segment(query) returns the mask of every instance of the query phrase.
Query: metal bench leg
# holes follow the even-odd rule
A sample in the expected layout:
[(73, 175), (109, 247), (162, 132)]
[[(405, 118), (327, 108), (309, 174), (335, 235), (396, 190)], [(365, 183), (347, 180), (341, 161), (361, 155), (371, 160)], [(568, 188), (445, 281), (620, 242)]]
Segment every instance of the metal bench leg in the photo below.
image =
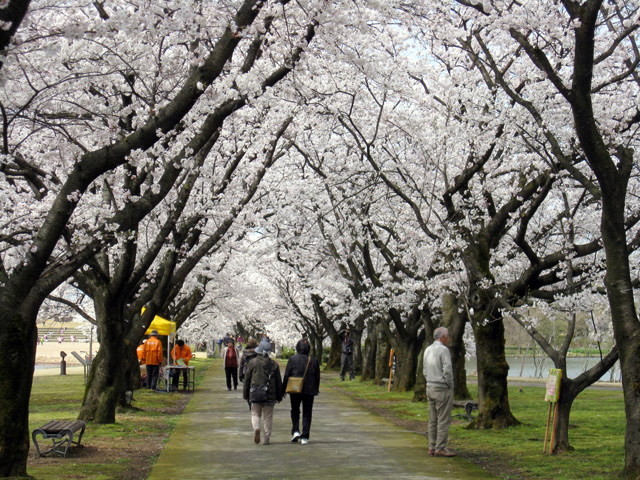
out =
[(38, 442), (36, 436), (38, 433), (42, 434), (42, 431), (37, 429), (33, 431), (32, 436), (32, 440), (37, 452), (38, 456), (43, 456), (43, 455), (40, 451)]

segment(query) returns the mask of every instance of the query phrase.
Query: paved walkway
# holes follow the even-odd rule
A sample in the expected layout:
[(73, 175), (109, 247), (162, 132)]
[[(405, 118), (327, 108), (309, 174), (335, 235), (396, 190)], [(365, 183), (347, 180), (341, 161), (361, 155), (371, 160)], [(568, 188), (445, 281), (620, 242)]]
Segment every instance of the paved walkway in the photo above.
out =
[(237, 391), (227, 392), (221, 363), (217, 362), (210, 368), (181, 417), (147, 480), (164, 480), (168, 478), (197, 479), (292, 479), (343, 479), (446, 480), (483, 479), (496, 478), (461, 458), (428, 457), (426, 436), (406, 431), (384, 419), (365, 411), (343, 394), (321, 385), (321, 393), (315, 400), (310, 441), (308, 445), (290, 443), (290, 410), (288, 398), (275, 407), (273, 432), (270, 446), (254, 445), (248, 405), (242, 400), (241, 383)]

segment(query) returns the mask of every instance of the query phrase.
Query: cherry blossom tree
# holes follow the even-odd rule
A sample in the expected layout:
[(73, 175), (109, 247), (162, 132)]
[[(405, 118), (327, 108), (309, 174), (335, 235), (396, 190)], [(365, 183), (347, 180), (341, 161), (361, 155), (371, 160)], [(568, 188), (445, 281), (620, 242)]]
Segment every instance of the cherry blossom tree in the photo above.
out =
[[(313, 35), (313, 23), (303, 10), (293, 7), (286, 21), (298, 24), (295, 45), (270, 42), (272, 54), (253, 71), (248, 71), (263, 52), (265, 37), (277, 16), (281, 19), (288, 2), (257, 2), (248, 0), (233, 7), (177, 1), (147, 8), (130, 2), (107, 7), (101, 3), (76, 5), (68, 3), (52, 14), (45, 3), (33, 2), (26, 29), (17, 33), (14, 47), (4, 63), (2, 197), (5, 204), (12, 205), (3, 222), (0, 308), (5, 327), (0, 334), (0, 346), (4, 352), (2, 369), (19, 373), (33, 370), (37, 332), (35, 322), (37, 311), (46, 295), (115, 239), (116, 232), (125, 232), (137, 224), (150, 210), (167, 192), (160, 183), (119, 210), (100, 209), (103, 198), (94, 181), (127, 162), (155, 162), (168, 150), (167, 160), (184, 148), (178, 162), (192, 158), (188, 147), (180, 144), (180, 134), (198, 119), (207, 118), (213, 124), (212, 104), (230, 113), (284, 77), (291, 69), (291, 52), (301, 48)], [(28, 401), (31, 385), (30, 374), (3, 378), (0, 390), (2, 413), (0, 417), (0, 476), (25, 475), (28, 446)], [(163, 77), (135, 77), (151, 54), (162, 58)], [(144, 46), (159, 46), (155, 52), (135, 47)], [(227, 67), (235, 67), (233, 75), (228, 75)], [(170, 163), (168, 169), (181, 169)], [(150, 38), (164, 39), (159, 44)], [(123, 175), (124, 168), (113, 175)]]
[[(640, 410), (636, 385), (639, 376), (638, 333), (640, 326), (635, 309), (627, 235), (628, 214), (626, 199), (636, 188), (634, 171), (637, 137), (638, 108), (633, 99), (637, 96), (637, 51), (638, 9), (636, 3), (621, 1), (607, 2), (586, 0), (582, 2), (564, 1), (551, 8), (547, 2), (528, 2), (524, 5), (502, 2), (484, 3), (460, 1), (453, 7), (446, 2), (438, 6), (438, 13), (450, 20), (454, 27), (440, 32), (450, 43), (470, 52), (476, 65), (484, 71), (494, 88), (504, 93), (526, 112), (549, 143), (552, 152), (568, 171), (601, 202), (601, 236), (606, 255), (606, 285), (615, 337), (621, 361), (627, 421), (624, 475), (635, 478), (640, 470), (639, 432)], [(571, 144), (579, 150), (573, 154)]]

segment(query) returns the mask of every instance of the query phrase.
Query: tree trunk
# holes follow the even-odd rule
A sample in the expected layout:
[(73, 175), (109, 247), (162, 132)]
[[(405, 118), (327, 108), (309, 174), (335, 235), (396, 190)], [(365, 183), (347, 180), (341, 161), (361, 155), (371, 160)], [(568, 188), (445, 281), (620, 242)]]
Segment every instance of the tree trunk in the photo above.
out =
[(393, 389), (397, 391), (408, 391), (412, 389), (416, 382), (416, 370), (418, 361), (417, 357), (421, 347), (417, 337), (411, 338), (404, 338), (396, 343), (395, 355), (396, 359), (396, 369), (394, 377)]
[[(16, 300), (19, 296), (10, 294), (6, 289), (0, 296), (0, 316), (3, 326), (0, 330), (0, 371), (5, 372), (0, 377), (0, 443), (0, 477), (20, 477), (28, 475), (26, 469), (29, 447), (29, 402), (32, 385), (37, 341), (36, 317), (37, 309), (26, 314), (20, 310), (20, 303)], [(10, 372), (20, 372), (15, 375)]]
[(323, 359), (323, 339), (318, 335), (314, 334), (310, 341), (311, 352), (311, 356), (315, 357), (321, 364)]
[(357, 330), (356, 328), (351, 328), (351, 336), (354, 341), (353, 361), (354, 363), (354, 374), (359, 376), (362, 372), (362, 362), (363, 356), (361, 340), (362, 336), (362, 331)]
[(389, 365), (389, 358), (391, 347), (387, 337), (382, 328), (378, 328), (377, 330), (376, 343), (377, 341), (376, 351), (377, 353), (375, 361), (375, 383), (378, 384), (382, 382), (383, 378), (388, 378), (390, 370)]
[(572, 405), (577, 396), (584, 389), (577, 388), (577, 384), (570, 379), (565, 377), (566, 371), (566, 362), (565, 362), (562, 379), (560, 385), (560, 393), (558, 403), (557, 419), (553, 421), (556, 423), (555, 444), (550, 446), (551, 452), (555, 454), (573, 451), (574, 449), (569, 442), (569, 424)]
[[(416, 380), (414, 388), (414, 395), (412, 401), (415, 402), (427, 402), (426, 387), (426, 379), (424, 375), (424, 353), (426, 349), (431, 342), (424, 341), (417, 359), (417, 367)], [(432, 334), (426, 336), (429, 336), (432, 338)]]
[(115, 423), (116, 409), (125, 390), (125, 371), (128, 366), (129, 357), (125, 348), (125, 333), (123, 329), (123, 308), (121, 304), (110, 299), (108, 293), (95, 295), (94, 302), (100, 338), (100, 350), (93, 361), (79, 418), (86, 421), (92, 421), (96, 423)]
[(507, 379), (509, 366), (506, 361), (505, 348), (504, 326), (501, 318), (492, 318), (489, 322), (484, 322), (484, 315), (480, 320), (474, 319), (472, 323), (476, 341), (478, 373), (478, 391), (479, 413), (477, 418), (470, 424), (469, 428), (482, 429), (504, 428), (521, 424), (511, 413), (508, 396)]
[(371, 320), (367, 323), (369, 324), (367, 329), (368, 333), (364, 346), (362, 372), (361, 381), (367, 381), (375, 378), (375, 364), (377, 348), (377, 325), (375, 321)]
[(132, 350), (127, 356), (128, 358), (127, 365), (125, 371), (125, 382), (124, 391), (132, 391), (140, 389), (142, 384), (141, 382), (140, 365), (136, 352)]
[(459, 400), (472, 398), (467, 386), (466, 370), (465, 365), (466, 349), (463, 338), (466, 324), (466, 315), (460, 314), (459, 301), (458, 296), (448, 293), (443, 295), (443, 326), (448, 328), (450, 335), (450, 341), (448, 346), (451, 354), (453, 368), (454, 384), (454, 398)]
[(341, 364), (341, 348), (342, 350), (340, 339), (336, 342), (332, 337), (328, 359), (324, 369), (327, 370), (333, 370), (337, 371), (340, 370)]
[(339, 370), (341, 362), (341, 340), (338, 333), (333, 325), (333, 321), (328, 318), (322, 306), (322, 299), (313, 293), (311, 296), (314, 307), (314, 309), (324, 328), (331, 340), (329, 355), (324, 370)]
[(604, 194), (602, 199), (604, 204), (602, 226), (603, 241), (605, 246), (607, 271), (605, 279), (610, 307), (615, 339), (619, 350), (626, 418), (625, 447), (625, 461), (624, 474), (629, 478), (636, 478), (640, 472), (640, 325), (635, 309), (626, 244), (623, 219), (624, 201), (616, 207), (615, 197)]

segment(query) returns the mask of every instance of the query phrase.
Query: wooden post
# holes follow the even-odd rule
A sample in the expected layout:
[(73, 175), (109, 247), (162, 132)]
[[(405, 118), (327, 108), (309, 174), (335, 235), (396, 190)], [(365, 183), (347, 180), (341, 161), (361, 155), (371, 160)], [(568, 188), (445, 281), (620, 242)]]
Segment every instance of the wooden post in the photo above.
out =
[(393, 362), (394, 350), (392, 349), (390, 350), (389, 365), (390, 369), (388, 385), (388, 393), (389, 391), (390, 393), (393, 374)]
[(549, 403), (548, 414), (545, 433), (545, 437), (543, 449), (543, 453), (546, 453), (547, 449), (548, 440), (549, 428), (551, 422), (552, 404), (553, 403)]
[(553, 423), (553, 424), (550, 443), (549, 448), (549, 454), (552, 454), (555, 449), (556, 443), (556, 434), (558, 418), (559, 405), (557, 401), (555, 404)]

